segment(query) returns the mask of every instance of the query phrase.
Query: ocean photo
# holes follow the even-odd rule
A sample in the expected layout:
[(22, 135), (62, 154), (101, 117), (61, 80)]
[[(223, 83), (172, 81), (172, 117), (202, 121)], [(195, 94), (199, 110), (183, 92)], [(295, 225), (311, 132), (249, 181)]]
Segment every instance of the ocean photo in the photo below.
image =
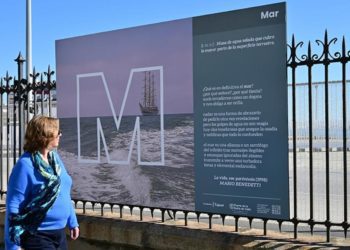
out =
[[(59, 150), (62, 159), (73, 180), (72, 198), (95, 201), (120, 203), (155, 207), (194, 210), (194, 147), (193, 114), (164, 115), (164, 136), (165, 166), (145, 166), (137, 164), (137, 158), (136, 141), (132, 151), (131, 163), (127, 165), (113, 164), (107, 163), (102, 142), (101, 145), (101, 163), (78, 163), (78, 157), (77, 118), (60, 118), (60, 126), (63, 132), (61, 139)], [(117, 130), (113, 117), (104, 117), (100, 118), (110, 157), (113, 160), (126, 160), (135, 123), (136, 116), (122, 117), (120, 129)], [(160, 161), (160, 120), (158, 114), (149, 116), (140, 116), (141, 140), (141, 160), (147, 162)], [(87, 158), (96, 159), (97, 153), (97, 140), (96, 117), (80, 118), (81, 140), (81, 156)]]

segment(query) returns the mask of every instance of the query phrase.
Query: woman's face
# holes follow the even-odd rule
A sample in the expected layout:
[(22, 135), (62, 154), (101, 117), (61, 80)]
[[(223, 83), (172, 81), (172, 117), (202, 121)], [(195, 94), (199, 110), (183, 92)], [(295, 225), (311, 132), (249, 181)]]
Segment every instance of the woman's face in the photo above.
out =
[(58, 147), (59, 145), (59, 141), (62, 134), (61, 130), (59, 130), (56, 132), (56, 136), (49, 142), (48, 149), (51, 150)]

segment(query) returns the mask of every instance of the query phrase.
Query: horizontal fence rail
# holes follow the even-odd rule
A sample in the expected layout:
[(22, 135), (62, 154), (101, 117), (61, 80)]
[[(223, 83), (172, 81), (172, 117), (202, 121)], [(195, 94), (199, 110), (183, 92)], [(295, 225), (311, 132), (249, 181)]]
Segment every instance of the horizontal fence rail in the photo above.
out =
[[(348, 180), (348, 167), (350, 122), (349, 107), (350, 95), (347, 90), (350, 82), (347, 78), (348, 64), (350, 60), (350, 51), (346, 49), (345, 37), (341, 40), (340, 49), (336, 50), (337, 38), (329, 39), (326, 31), (323, 40), (316, 40), (317, 49), (321, 49), (321, 53), (313, 53), (310, 41), (303, 52), (303, 42), (296, 42), (294, 35), (287, 51), (288, 58), (286, 64), (288, 73), (289, 139), (290, 200), (291, 211), (290, 220), (277, 220), (253, 217), (244, 217), (240, 215), (214, 214), (198, 211), (193, 211), (128, 204), (77, 199), (73, 199), (75, 206), (83, 209), (84, 214), (88, 208), (94, 210), (98, 207), (102, 217), (107, 207), (112, 212), (117, 208), (120, 217), (123, 217), (123, 208), (129, 208), (131, 215), (136, 207), (139, 211), (141, 221), (145, 210), (149, 211), (153, 217), (155, 210), (159, 212), (163, 222), (166, 216), (176, 220), (178, 214), (182, 214), (184, 225), (188, 225), (189, 214), (193, 214), (198, 222), (203, 216), (208, 219), (208, 227), (212, 228), (213, 220), (219, 218), (222, 224), (226, 224), (229, 217), (234, 219), (235, 231), (239, 230), (239, 222), (243, 219), (248, 221), (248, 227), (252, 228), (253, 222), (260, 221), (265, 236), (270, 222), (276, 224), (280, 232), (285, 226), (293, 228), (294, 238), (298, 238), (299, 228), (307, 228), (312, 235), (317, 229), (325, 232), (327, 242), (331, 240), (332, 229), (343, 232), (344, 237), (347, 237), (349, 226), (348, 211), (349, 207)], [(13, 166), (22, 152), (24, 128), (29, 119), (36, 114), (45, 114), (51, 116), (56, 116), (56, 82), (51, 79), (54, 73), (49, 67), (47, 71), (41, 74), (34, 71), (29, 80), (24, 79), (22, 71), (24, 60), (20, 54), (16, 60), (18, 67), (18, 73), (17, 78), (12, 77), (7, 73), (1, 80), (1, 154), (0, 170), (1, 178), (0, 192), (2, 199), (6, 193), (8, 177)], [(313, 78), (323, 79), (317, 81)], [(337, 66), (335, 71), (333, 65)]]

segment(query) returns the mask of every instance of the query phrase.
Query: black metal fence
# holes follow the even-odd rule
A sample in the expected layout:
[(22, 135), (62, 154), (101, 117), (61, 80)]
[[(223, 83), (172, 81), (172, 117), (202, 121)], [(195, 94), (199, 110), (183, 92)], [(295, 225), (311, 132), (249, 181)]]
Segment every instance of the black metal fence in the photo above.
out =
[[(324, 232), (326, 236), (326, 241), (330, 241), (332, 232), (341, 230), (346, 238), (349, 227), (348, 205), (348, 177), (349, 135), (350, 131), (349, 108), (350, 95), (347, 89), (350, 83), (346, 75), (348, 70), (347, 66), (350, 60), (350, 52), (346, 48), (345, 37), (337, 48), (337, 38), (329, 39), (326, 31), (323, 40), (316, 40), (317, 48), (321, 52), (313, 53), (310, 41), (305, 49), (302, 42), (296, 42), (294, 35), (287, 51), (288, 58), (286, 63), (288, 72), (289, 112), (289, 151), (291, 219), (286, 221), (278, 220), (277, 224), (280, 231), (285, 225), (293, 227), (294, 237), (297, 238), (300, 228), (307, 228), (312, 235), (316, 228)], [(1, 150), (0, 174), (1, 178), (1, 196), (6, 193), (8, 176), (14, 163), (21, 153), (23, 132), (25, 125), (34, 114), (45, 114), (56, 117), (56, 99), (55, 95), (56, 83), (51, 78), (54, 73), (49, 67), (46, 73), (40, 74), (34, 71), (29, 81), (23, 78), (23, 66), (24, 60), (20, 54), (16, 60), (18, 67), (18, 73), (17, 80), (6, 73), (5, 77), (1, 78)], [(74, 200), (76, 206), (80, 204), (85, 212), (88, 205), (93, 209), (99, 207), (102, 217), (107, 206), (112, 212), (117, 206), (121, 217), (123, 216), (123, 208), (128, 207), (131, 213), (136, 206), (140, 212), (140, 220), (143, 220), (143, 214), (145, 210), (149, 210), (153, 217), (154, 211), (159, 210), (164, 222), (166, 213), (172, 218), (176, 218), (176, 214), (183, 214), (184, 222), (187, 226), (189, 214), (194, 214), (198, 221), (203, 213), (196, 211), (177, 210), (164, 208), (137, 206), (129, 204), (110, 203), (82, 200)], [(262, 222), (264, 234), (267, 234), (268, 224), (276, 221), (263, 218), (243, 217), (238, 215), (212, 214), (205, 213), (211, 229), (213, 218), (219, 218), (224, 225), (229, 218), (233, 218), (236, 232), (239, 230), (239, 221), (244, 218), (252, 228), (253, 220)]]
[[(310, 41), (307, 47), (307, 52), (299, 57), (297, 51), (303, 46), (302, 42), (296, 43), (293, 35), (291, 47), (289, 45), (290, 53), (287, 62), (287, 66), (291, 71), (292, 96), (291, 100), (292, 106), (292, 135), (293, 163), (292, 167), (293, 177), (293, 216), (291, 221), (294, 225), (294, 234), (297, 238), (298, 228), (298, 224), (304, 223), (310, 226), (311, 233), (316, 225), (322, 225), (326, 227), (327, 241), (330, 240), (331, 227), (338, 226), (343, 228), (345, 237), (349, 228), (348, 215), (348, 173), (347, 169), (348, 157), (348, 140), (349, 124), (347, 110), (348, 101), (347, 88), (348, 82), (346, 79), (347, 64), (350, 60), (350, 52), (346, 50), (345, 38), (342, 39), (341, 51), (331, 52), (331, 45), (336, 44), (337, 38), (329, 40), (328, 35), (326, 30), (323, 42), (319, 40), (316, 41), (317, 45), (321, 46), (321, 54), (313, 54)], [(341, 222), (333, 222), (331, 219), (331, 212), (338, 214), (341, 209), (333, 203), (333, 210), (331, 206), (332, 195), (336, 195), (336, 193), (331, 193), (331, 169), (336, 163), (330, 159), (333, 152), (330, 143), (334, 138), (330, 138), (330, 109), (331, 103), (329, 90), (330, 88), (330, 73), (329, 69), (331, 64), (341, 64), (340, 76), (341, 80), (341, 98), (342, 112), (341, 116), (342, 124), (342, 131), (339, 148), (342, 150), (342, 170), (340, 173), (343, 178), (343, 218)], [(308, 107), (307, 111), (308, 117), (308, 163), (309, 172), (308, 176), (309, 180), (309, 215), (307, 219), (300, 219), (298, 215), (298, 151), (297, 142), (298, 138), (297, 131), (297, 90), (296, 70), (301, 67), (306, 67), (307, 71), (308, 95)], [(324, 206), (325, 217), (321, 220), (316, 220), (315, 215), (314, 204), (315, 196), (320, 190), (314, 189), (315, 182), (314, 175), (315, 166), (314, 161), (314, 156), (316, 152), (314, 142), (315, 138), (314, 133), (314, 123), (313, 114), (314, 110), (313, 103), (313, 70), (316, 65), (322, 65), (323, 69), (324, 89), (324, 103), (323, 107), (324, 117), (324, 153), (324, 175), (324, 179), (322, 182), (325, 186), (325, 199)], [(337, 101), (340, 99), (331, 101)]]
[(55, 94), (56, 84), (51, 78), (54, 73), (49, 66), (47, 71), (41, 74), (37, 73), (34, 68), (33, 72), (30, 76), (29, 81), (23, 77), (23, 66), (25, 61), (20, 53), (15, 60), (18, 67), (17, 78), (10, 76), (7, 72), (5, 77), (0, 79), (0, 92), (1, 96), (0, 105), (1, 106), (0, 117), (1, 140), (0, 147), (0, 185), (1, 189), (0, 192), (1, 196), (6, 193), (8, 178), (11, 170), (17, 159), (22, 153), (24, 132), (25, 126), (32, 116), (39, 114), (45, 114), (51, 116), (56, 116), (56, 98)]

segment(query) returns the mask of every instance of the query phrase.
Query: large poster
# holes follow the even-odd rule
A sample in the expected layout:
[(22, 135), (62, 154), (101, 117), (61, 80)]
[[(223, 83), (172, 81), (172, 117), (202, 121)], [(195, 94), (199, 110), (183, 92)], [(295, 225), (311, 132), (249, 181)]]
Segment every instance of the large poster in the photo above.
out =
[[(222, 91), (233, 91), (238, 82), (248, 90), (264, 96), (255, 102), (241, 104), (242, 112), (254, 112), (245, 105), (255, 106), (271, 98), (264, 93), (269, 91), (267, 81), (271, 80), (271, 91), (275, 92), (281, 102), (280, 106), (284, 107), (286, 99), (280, 88), (276, 89), (276, 79), (280, 80), (280, 86), (286, 88), (285, 79), (274, 78), (285, 74), (285, 48), (280, 55), (280, 46), (285, 46), (285, 37), (273, 28), (275, 24), (284, 25), (277, 20), (284, 18), (284, 4), (259, 7), (266, 12), (259, 13), (267, 24), (272, 25), (271, 32), (265, 30), (267, 26), (254, 27), (254, 23), (242, 27), (241, 33), (229, 38), (236, 40), (250, 27), (260, 34), (275, 36), (267, 41), (254, 41), (255, 45), (262, 43), (259, 58), (273, 52), (273, 58), (281, 60), (281, 66), (266, 72), (271, 78), (262, 77), (267, 67), (259, 69), (255, 67), (261, 60), (247, 68), (250, 60), (255, 60), (254, 50), (241, 48), (240, 53), (246, 54), (247, 61), (235, 60), (229, 48), (220, 53), (224, 46), (215, 45), (235, 33), (244, 22), (237, 19), (237, 14), (241, 12), (257, 12), (259, 8), (255, 8), (155, 24), (65, 39), (56, 41), (57, 88), (58, 114), (63, 134), (59, 151), (74, 182), (72, 197), (79, 199), (178, 209), (210, 211), (204, 204), (206, 199), (204, 193), (219, 194), (213, 181), (211, 191), (201, 184), (214, 176), (220, 177), (236, 175), (236, 168), (226, 168), (227, 173), (211, 173), (205, 163), (212, 158), (204, 156), (204, 151), (216, 148), (215, 144), (238, 144), (237, 140), (242, 140), (242, 149), (248, 149), (247, 143), (254, 144), (243, 136), (239, 137), (234, 141), (232, 136), (224, 138), (212, 137), (213, 141), (207, 141), (206, 123), (204, 116), (221, 112), (239, 112), (239, 107), (232, 104), (220, 107), (205, 99), (205, 94), (222, 96)], [(283, 136), (284, 117), (287, 113), (267, 113), (261, 107), (262, 114), (253, 114), (247, 115), (269, 124), (262, 127), (267, 130), (276, 128), (278, 132), (270, 131), (275, 136)], [(260, 169), (264, 168), (266, 156), (271, 157), (275, 144), (284, 140), (287, 144), (287, 137), (271, 142), (265, 147), (268, 131), (264, 133), (259, 146), (253, 146), (252, 150), (264, 150), (270, 154), (260, 153), (255, 154), (263, 157)], [(287, 163), (276, 157), (276, 162), (269, 168), (274, 169), (275, 178), (288, 182), (288, 176), (284, 175), (288, 168)], [(256, 73), (256, 78), (249, 78), (242, 80), (243, 75), (232, 74), (236, 71), (249, 71), (249, 77)], [(280, 10), (275, 19), (268, 11), (271, 6), (275, 11)], [(231, 65), (230, 74), (221, 74), (228, 69), (223, 63)], [(272, 177), (264, 175), (268, 180), (268, 185), (273, 184)], [(219, 212), (237, 213), (233, 210), (215, 210)], [(214, 146), (210, 149), (206, 145), (213, 142)], [(279, 146), (279, 153), (283, 152), (283, 146)], [(233, 124), (228, 124), (223, 127), (230, 128)], [(247, 43), (236, 44), (235, 46), (243, 46)], [(214, 91), (214, 85), (221, 88)], [(235, 27), (227, 23), (236, 23)], [(265, 45), (271, 41), (274, 45)], [(284, 195), (288, 198), (288, 189)], [(211, 68), (211, 64), (217, 65)]]

